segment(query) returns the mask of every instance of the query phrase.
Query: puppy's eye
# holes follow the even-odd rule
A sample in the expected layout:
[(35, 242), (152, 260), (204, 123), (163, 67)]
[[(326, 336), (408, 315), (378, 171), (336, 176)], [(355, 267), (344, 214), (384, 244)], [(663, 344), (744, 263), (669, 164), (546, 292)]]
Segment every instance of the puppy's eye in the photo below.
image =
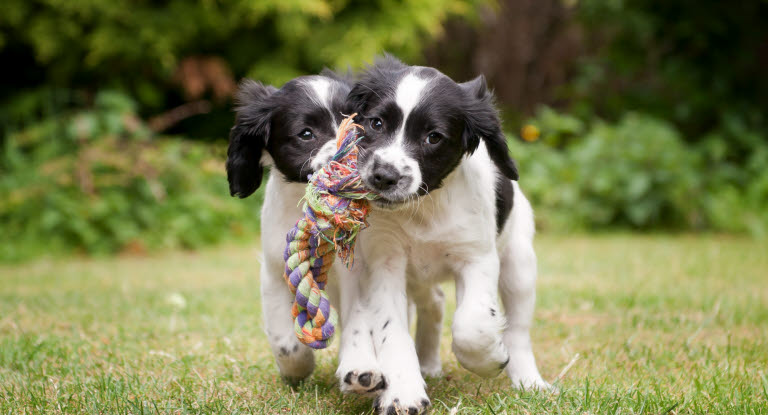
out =
[(307, 128), (307, 129), (302, 130), (297, 136), (303, 140), (307, 141), (311, 140), (315, 138), (315, 136), (311, 130)]
[(442, 140), (443, 136), (441, 134), (434, 132), (433, 132), (429, 134), (425, 140), (426, 144), (431, 144), (433, 145), (438, 143)]
[(370, 121), (370, 125), (373, 130), (375, 131), (379, 131), (383, 128), (383, 123), (381, 119), (379, 118), (372, 118)]

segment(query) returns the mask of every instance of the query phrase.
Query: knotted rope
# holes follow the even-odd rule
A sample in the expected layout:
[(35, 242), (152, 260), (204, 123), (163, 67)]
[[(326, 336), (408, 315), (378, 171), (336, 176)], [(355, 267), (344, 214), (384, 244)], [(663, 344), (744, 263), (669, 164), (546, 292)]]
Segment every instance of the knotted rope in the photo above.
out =
[(327, 347), (332, 339), (338, 322), (338, 313), (331, 304), (324, 289), (327, 281), (327, 272), (332, 267), (336, 252), (345, 265), (349, 267), (353, 261), (355, 239), (360, 230), (368, 226), (366, 220), (369, 209), (369, 201), (377, 196), (365, 188), (357, 169), (358, 143), (361, 138), (357, 129), (362, 127), (353, 123), (354, 114), (342, 122), (337, 133), (336, 141), (337, 151), (329, 162), (310, 177), (303, 200), (304, 217), (287, 233), (287, 246), (284, 254), (285, 266), (284, 278), (295, 295), (292, 311), (295, 333), (301, 342), (316, 350)]

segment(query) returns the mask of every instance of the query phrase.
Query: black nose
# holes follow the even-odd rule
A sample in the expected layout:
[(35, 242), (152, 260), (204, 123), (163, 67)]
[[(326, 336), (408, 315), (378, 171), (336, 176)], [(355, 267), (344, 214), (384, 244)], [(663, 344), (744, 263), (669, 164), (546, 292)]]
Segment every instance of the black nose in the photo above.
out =
[(395, 188), (401, 180), (402, 176), (397, 169), (392, 166), (380, 163), (376, 163), (374, 167), (372, 184), (378, 191), (386, 191)]

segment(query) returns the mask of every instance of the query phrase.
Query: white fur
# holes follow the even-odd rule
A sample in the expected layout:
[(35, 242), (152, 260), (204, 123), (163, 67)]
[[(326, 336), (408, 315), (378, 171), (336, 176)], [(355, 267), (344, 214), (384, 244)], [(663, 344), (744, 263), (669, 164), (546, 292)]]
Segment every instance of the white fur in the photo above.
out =
[[(394, 143), (389, 146), (381, 149), (376, 150), (374, 155), (382, 164), (386, 164), (398, 170), (401, 174), (409, 176), (412, 180), (406, 189), (401, 190), (404, 195), (414, 193), (418, 190), (422, 180), (422, 175), (417, 161), (409, 156), (401, 144)], [(365, 177), (371, 174), (374, 163), (367, 163), (360, 172)]]
[(408, 295), (414, 304), (418, 315), (415, 342), (421, 372), (424, 377), (437, 377), (443, 372), (440, 357), (440, 335), (442, 328), (445, 297), (438, 284), (430, 287), (409, 287)]
[(322, 146), (316, 154), (312, 158), (310, 164), (313, 171), (317, 171), (336, 153), (337, 149), (335, 140), (330, 140)]
[[(334, 132), (341, 121), (338, 118), (339, 114), (335, 114), (331, 109), (331, 96), (333, 92), (334, 84), (327, 78), (319, 76), (311, 78), (306, 84), (310, 88), (312, 93), (310, 95), (313, 101), (320, 106), (327, 109), (331, 117), (330, 119)], [(315, 159), (324, 160), (321, 158), (315, 157)]]
[(331, 92), (331, 83), (328, 79), (321, 77), (316, 77), (307, 82), (307, 83), (314, 92), (314, 99), (319, 106), (327, 108), (330, 108), (329, 99)]
[(407, 74), (400, 82), (396, 91), (395, 101), (401, 110), (403, 115), (403, 120), (395, 136), (395, 143), (402, 144), (404, 140), (404, 131), (407, 119), (410, 113), (420, 100), (423, 95), (423, 91), (428, 84), (429, 80), (417, 77), (415, 74)]

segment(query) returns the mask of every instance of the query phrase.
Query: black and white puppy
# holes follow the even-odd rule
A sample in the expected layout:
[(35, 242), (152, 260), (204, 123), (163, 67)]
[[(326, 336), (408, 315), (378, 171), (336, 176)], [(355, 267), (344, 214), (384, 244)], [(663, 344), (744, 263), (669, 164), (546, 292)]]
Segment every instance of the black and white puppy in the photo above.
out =
[[(335, 151), (335, 138), (351, 83), (329, 71), (324, 71), (321, 75), (300, 77), (288, 82), (280, 90), (248, 79), (242, 83), (237, 94), (236, 123), (231, 131), (226, 166), (231, 195), (243, 198), (252, 194), (261, 184), (265, 165), (272, 168), (267, 183), (261, 215), (261, 238), (263, 257), (260, 274), (262, 311), (264, 328), (281, 374), (288, 380), (300, 380), (310, 375), (314, 367), (314, 357), (311, 349), (300, 343), (295, 336), (291, 316), (293, 297), (282, 277), (284, 268), (283, 255), (286, 233), (303, 214), (298, 204), (303, 197), (308, 175), (323, 165)], [(344, 291), (333, 292), (341, 286), (355, 287), (354, 283), (342, 284), (334, 282), (327, 286), (333, 302), (346, 295)], [(348, 274), (343, 266), (335, 266), (331, 276), (342, 278)], [(342, 306), (340, 312), (342, 319), (346, 311)]]
[[(422, 375), (435, 375), (440, 372), (439, 341), (444, 299), (436, 284), (450, 277), (455, 281), (457, 306), (452, 323), (452, 349), (461, 365), (480, 376), (495, 376), (504, 369), (515, 387), (549, 389), (537, 370), (529, 334), (534, 309), (537, 266), (533, 245), (534, 225), (532, 208), (517, 184), (518, 173), (507, 146), (491, 94), (482, 76), (460, 85), (433, 68), (409, 66), (387, 56), (370, 67), (353, 88), (347, 99), (366, 133), (361, 145), (359, 166), (364, 182), (381, 195), (369, 217), (370, 229), (361, 233), (357, 248), (363, 264), (356, 273), (360, 291), (349, 323), (370, 325), (367, 334), (344, 330), (342, 343), (372, 336), (377, 365), (372, 372), (388, 381), (376, 400), (383, 413), (417, 413), (429, 404)], [(409, 336), (408, 297), (418, 306), (416, 342)], [(500, 294), (503, 304), (503, 314), (497, 302)], [(337, 372), (342, 380), (348, 375)]]

